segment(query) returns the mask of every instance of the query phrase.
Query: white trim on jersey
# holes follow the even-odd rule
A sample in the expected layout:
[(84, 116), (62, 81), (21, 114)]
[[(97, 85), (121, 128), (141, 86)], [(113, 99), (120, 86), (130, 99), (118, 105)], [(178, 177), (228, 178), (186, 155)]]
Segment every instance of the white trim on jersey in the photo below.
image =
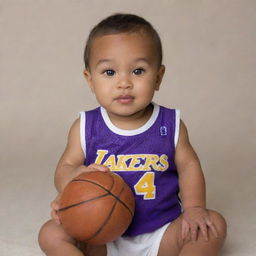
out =
[(176, 116), (175, 125), (175, 134), (174, 138), (175, 148), (176, 148), (178, 141), (179, 137), (180, 121), (180, 110), (176, 109), (175, 112), (175, 118)]
[(86, 121), (86, 116), (84, 111), (80, 111), (82, 112), (79, 112), (80, 116), (80, 138), (81, 146), (85, 156), (86, 156), (86, 148), (85, 133), (86, 125), (85, 127)]
[(128, 136), (132, 136), (140, 134), (144, 132), (150, 128), (155, 122), (158, 116), (160, 109), (159, 105), (152, 103), (154, 108), (153, 111), (153, 112), (149, 120), (141, 127), (137, 129), (133, 130), (127, 130), (121, 129), (115, 126), (111, 121), (108, 115), (106, 110), (102, 107), (101, 108), (101, 113), (105, 123), (111, 131), (119, 135)]
[[(133, 130), (127, 130), (121, 129), (115, 126), (111, 121), (108, 115), (106, 110), (102, 107), (101, 108), (101, 113), (104, 120), (109, 129), (113, 132), (120, 135), (128, 136), (132, 136), (140, 134), (144, 132), (150, 128), (153, 125), (157, 118), (160, 110), (160, 106), (155, 103), (152, 103), (154, 107), (153, 112), (149, 120), (141, 127), (137, 129)], [(85, 156), (86, 158), (86, 139), (85, 135), (86, 123), (86, 115), (84, 111), (80, 111), (82, 112), (79, 112), (80, 118), (80, 140), (81, 146)], [(176, 147), (178, 142), (180, 126), (180, 110), (176, 109), (175, 112), (176, 119), (175, 122), (175, 134), (174, 139), (175, 149)]]

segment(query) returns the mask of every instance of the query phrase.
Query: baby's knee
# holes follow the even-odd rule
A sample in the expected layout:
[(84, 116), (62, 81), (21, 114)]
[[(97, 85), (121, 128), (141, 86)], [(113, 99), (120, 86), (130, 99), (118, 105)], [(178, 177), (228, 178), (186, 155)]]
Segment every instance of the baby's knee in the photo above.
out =
[(225, 218), (219, 213), (215, 211), (211, 210), (209, 210), (209, 214), (211, 219), (214, 224), (215, 228), (216, 227), (219, 237), (225, 239), (227, 232), (227, 224)]
[(39, 232), (38, 239), (39, 244), (41, 248), (44, 252), (48, 251), (48, 248), (51, 248), (53, 245), (55, 239), (53, 238), (56, 236), (56, 232), (55, 223), (54, 224), (52, 220), (49, 220), (42, 226)]
[(49, 220), (42, 226), (39, 232), (38, 241), (42, 251), (47, 252), (54, 249), (54, 247), (58, 246), (60, 242), (64, 241), (67, 242), (74, 243), (74, 241), (71, 237), (67, 235), (61, 226), (57, 224), (52, 220)]

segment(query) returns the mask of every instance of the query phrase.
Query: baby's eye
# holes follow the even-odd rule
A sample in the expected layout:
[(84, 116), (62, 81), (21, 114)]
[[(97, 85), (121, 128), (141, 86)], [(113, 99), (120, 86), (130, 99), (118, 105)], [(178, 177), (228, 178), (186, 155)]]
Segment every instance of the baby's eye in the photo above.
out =
[(141, 68), (136, 68), (138, 69), (133, 70), (133, 74), (136, 75), (141, 75), (144, 71), (145, 73), (145, 70)]
[(106, 71), (102, 72), (108, 76), (112, 76), (116, 73), (115, 72), (114, 70), (104, 70)]

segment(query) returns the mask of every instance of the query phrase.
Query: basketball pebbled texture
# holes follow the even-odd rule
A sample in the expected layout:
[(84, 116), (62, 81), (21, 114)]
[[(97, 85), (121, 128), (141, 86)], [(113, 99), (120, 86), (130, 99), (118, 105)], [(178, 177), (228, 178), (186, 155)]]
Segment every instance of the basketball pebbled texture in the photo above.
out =
[(69, 235), (78, 240), (91, 244), (104, 244), (114, 240), (125, 232), (132, 220), (134, 213), (134, 209), (135, 205), (133, 193), (129, 187), (120, 176), (114, 173), (108, 172), (92, 171), (94, 172), (83, 173), (71, 181), (65, 188), (60, 199), (60, 207), (58, 214), (61, 223), (64, 229)]

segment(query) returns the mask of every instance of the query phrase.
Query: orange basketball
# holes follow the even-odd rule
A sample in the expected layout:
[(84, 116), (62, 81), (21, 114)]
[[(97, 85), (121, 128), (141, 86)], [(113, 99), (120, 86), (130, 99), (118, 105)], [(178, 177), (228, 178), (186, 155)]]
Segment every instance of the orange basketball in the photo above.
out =
[(86, 243), (95, 244), (104, 244), (114, 240), (125, 232), (132, 220), (134, 213), (134, 197), (130, 188), (119, 175), (109, 172), (94, 171), (92, 172), (84, 173), (75, 178), (66, 186), (60, 199), (60, 207), (58, 214), (62, 225), (64, 229), (70, 236)]

